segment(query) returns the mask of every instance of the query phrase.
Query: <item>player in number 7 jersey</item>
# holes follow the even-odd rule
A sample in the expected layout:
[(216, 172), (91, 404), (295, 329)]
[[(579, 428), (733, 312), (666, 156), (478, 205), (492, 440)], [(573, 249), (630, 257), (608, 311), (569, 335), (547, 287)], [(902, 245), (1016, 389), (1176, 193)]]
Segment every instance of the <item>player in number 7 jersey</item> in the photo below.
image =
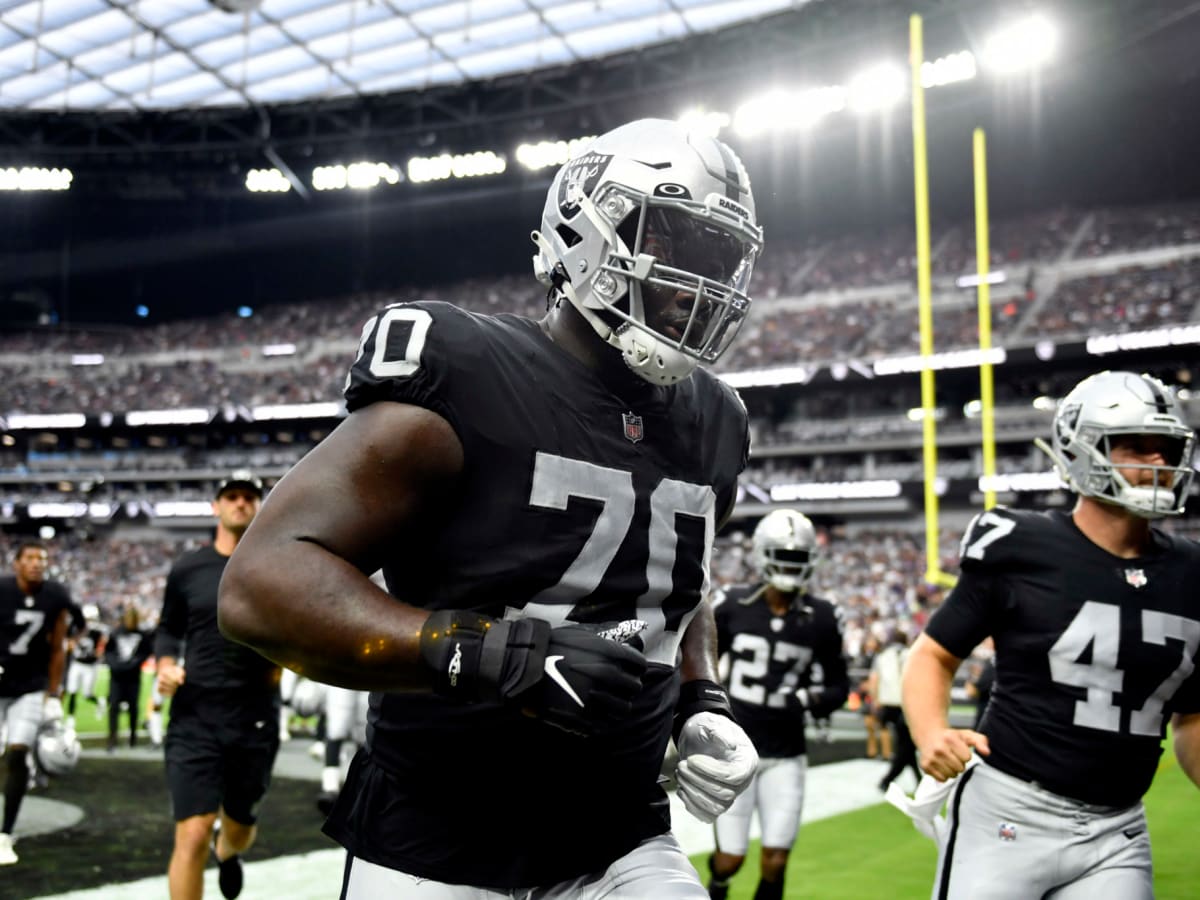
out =
[[(1153, 898), (1151, 855), (1142, 798), (1154, 778), (1168, 721), (1173, 717), (1175, 751), (1183, 770), (1200, 786), (1200, 606), (1195, 601), (1200, 572), (1200, 546), (1151, 526), (1152, 520), (1182, 513), (1192, 475), (1193, 436), (1171, 391), (1151, 375), (1104, 371), (1081, 382), (1060, 402), (1054, 419), (1052, 447), (1040, 442), (1079, 499), (1071, 513), (994, 509), (977, 516), (962, 539), (960, 580), (911, 650), (903, 691), (904, 709), (926, 773), (940, 781), (957, 778), (948, 803), (948, 828), (941, 838), (934, 898)], [(977, 732), (948, 728), (946, 710), (951, 681), (961, 661), (988, 635), (994, 637), (996, 673), (992, 696)], [(983, 761), (965, 770), (974, 748)]]
[[(324, 829), (349, 850), (342, 897), (480, 898), (531, 890), (544, 897), (600, 898), (619, 885), (625, 896), (703, 900), (707, 893), (670, 832), (669, 807), (658, 774), (673, 735), (696, 813), (712, 821), (751, 779), (758, 758), (716, 680), (714, 624), (706, 599), (712, 537), (731, 510), (748, 448), (747, 414), (734, 392), (699, 365), (715, 361), (732, 341), (749, 309), (748, 277), (762, 243), (746, 171), (727, 145), (664, 120), (640, 120), (601, 136), (558, 172), (546, 200), (533, 268), (549, 292), (545, 319), (477, 315), (443, 303), (393, 304), (366, 323), (346, 387), (348, 418), (278, 483), (225, 569), (219, 607), (224, 632), (316, 680), (371, 692), (367, 734)], [(381, 568), (386, 591), (367, 577)]]

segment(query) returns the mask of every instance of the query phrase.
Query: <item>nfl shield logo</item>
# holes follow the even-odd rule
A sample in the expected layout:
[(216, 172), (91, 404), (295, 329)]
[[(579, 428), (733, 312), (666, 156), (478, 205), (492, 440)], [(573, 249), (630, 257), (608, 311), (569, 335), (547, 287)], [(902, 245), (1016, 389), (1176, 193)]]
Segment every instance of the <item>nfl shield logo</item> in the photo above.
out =
[(1002, 822), (999, 827), (998, 833), (1001, 840), (1010, 842), (1016, 840), (1017, 833), (1016, 826), (1010, 823)]
[(641, 417), (630, 412), (622, 414), (624, 432), (624, 436), (631, 442), (636, 443), (643, 439), (643, 421)]
[(1143, 569), (1125, 569), (1125, 576), (1127, 583), (1136, 588), (1142, 588), (1149, 582)]

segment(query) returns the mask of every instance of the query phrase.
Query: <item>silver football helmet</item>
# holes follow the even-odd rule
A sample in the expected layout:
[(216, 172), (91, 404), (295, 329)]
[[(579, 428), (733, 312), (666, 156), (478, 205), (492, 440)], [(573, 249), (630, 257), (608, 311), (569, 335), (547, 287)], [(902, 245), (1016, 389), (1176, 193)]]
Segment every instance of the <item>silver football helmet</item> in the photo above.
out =
[(682, 381), (700, 363), (715, 363), (735, 337), (752, 303), (747, 292), (753, 265), (762, 248), (762, 232), (756, 221), (749, 179), (740, 160), (725, 143), (668, 120), (644, 119), (625, 124), (597, 138), (559, 170), (548, 192), (540, 229), (531, 234), (539, 252), (533, 258), (537, 278), (566, 297), (605, 341), (620, 350), (629, 369), (652, 383), (666, 385)]
[(48, 719), (41, 724), (37, 735), (35, 749), (36, 764), (44, 771), (52, 776), (61, 776), (73, 770), (79, 761), (81, 754), (81, 744), (74, 729), (66, 725), (62, 719)]
[(302, 677), (297, 681), (288, 704), (294, 713), (303, 718), (319, 715), (324, 709), (327, 692), (327, 688), (325, 684)]
[[(1124, 371), (1105, 371), (1082, 380), (1059, 404), (1053, 422), (1052, 447), (1040, 440), (1034, 442), (1051, 456), (1064, 480), (1074, 492), (1126, 509), (1147, 519), (1182, 514), (1194, 473), (1192, 466), (1194, 431), (1183, 420), (1178, 402), (1170, 388), (1152, 376)], [(1116, 437), (1142, 435), (1166, 438), (1163, 464), (1119, 464), (1122, 469), (1139, 471), (1140, 475), (1132, 484), (1110, 460), (1111, 446)]]
[(820, 558), (820, 551), (814, 526), (806, 516), (792, 509), (779, 509), (768, 513), (756, 526), (752, 539), (752, 562), (762, 578), (778, 590), (787, 593), (805, 593)]

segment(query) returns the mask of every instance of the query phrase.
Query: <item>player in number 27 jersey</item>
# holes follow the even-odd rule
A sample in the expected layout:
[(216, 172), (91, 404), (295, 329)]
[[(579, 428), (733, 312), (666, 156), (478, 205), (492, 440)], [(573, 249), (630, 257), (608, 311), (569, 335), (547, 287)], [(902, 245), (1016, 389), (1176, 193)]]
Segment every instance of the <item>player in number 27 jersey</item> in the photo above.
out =
[[(1083, 381), (1059, 405), (1051, 454), (1080, 499), (1072, 513), (994, 509), (976, 516), (962, 540), (960, 580), (912, 650), (905, 678), (904, 703), (925, 771), (942, 780), (961, 771), (973, 746), (985, 763), (968, 770), (956, 785), (948, 836), (943, 843), (935, 897), (969, 897), (1037, 897), (1070, 885), (1077, 896), (1152, 897), (1149, 843), (1141, 800), (1156, 773), (1167, 723), (1175, 714), (1176, 751), (1187, 773), (1200, 784), (1200, 672), (1200, 610), (1194, 587), (1200, 580), (1200, 546), (1150, 526), (1151, 519), (1180, 512), (1189, 487), (1192, 437), (1170, 392), (1154, 377), (1107, 371)], [(977, 733), (946, 728), (943, 691), (959, 662), (989, 634), (994, 638), (996, 675), (992, 696)]]
[(715, 603), (719, 655), (729, 659), (728, 685), (734, 713), (751, 738), (760, 756), (760, 766), (753, 783), (716, 822), (717, 849), (710, 859), (710, 899), (721, 900), (727, 895), (729, 881), (741, 866), (747, 853), (752, 816), (758, 815), (762, 833), (761, 878), (755, 896), (761, 900), (782, 898), (787, 860), (800, 826), (807, 763), (805, 714), (824, 719), (844, 704), (850, 690), (839, 613), (830, 601), (809, 594), (809, 583), (820, 557), (815, 530), (808, 518), (794, 510), (779, 508), (759, 521), (752, 537), (752, 556), (760, 582), (729, 587)]

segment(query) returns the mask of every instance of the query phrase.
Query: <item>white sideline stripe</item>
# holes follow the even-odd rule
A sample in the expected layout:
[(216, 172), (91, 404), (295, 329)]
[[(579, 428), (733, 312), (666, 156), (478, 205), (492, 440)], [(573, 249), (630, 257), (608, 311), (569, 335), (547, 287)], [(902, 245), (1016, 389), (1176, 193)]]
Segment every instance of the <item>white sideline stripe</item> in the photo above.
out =
[[(333, 848), (246, 864), (244, 896), (258, 900), (331, 900), (339, 895), (345, 858), (343, 849)], [(877, 786), (888, 765), (883, 761), (862, 759), (808, 768), (802, 821), (807, 823), (885, 802)], [(127, 883), (46, 896), (41, 900), (161, 900), (166, 892), (165, 871), (163, 875)], [(671, 808), (675, 834), (688, 855), (710, 851), (714, 848), (713, 828), (692, 817), (671, 793)], [(205, 897), (220, 897), (216, 868), (210, 865), (205, 871)], [(915, 786), (911, 772), (905, 771), (900, 781), (910, 792)], [(752, 836), (759, 836), (758, 823), (752, 825)]]

